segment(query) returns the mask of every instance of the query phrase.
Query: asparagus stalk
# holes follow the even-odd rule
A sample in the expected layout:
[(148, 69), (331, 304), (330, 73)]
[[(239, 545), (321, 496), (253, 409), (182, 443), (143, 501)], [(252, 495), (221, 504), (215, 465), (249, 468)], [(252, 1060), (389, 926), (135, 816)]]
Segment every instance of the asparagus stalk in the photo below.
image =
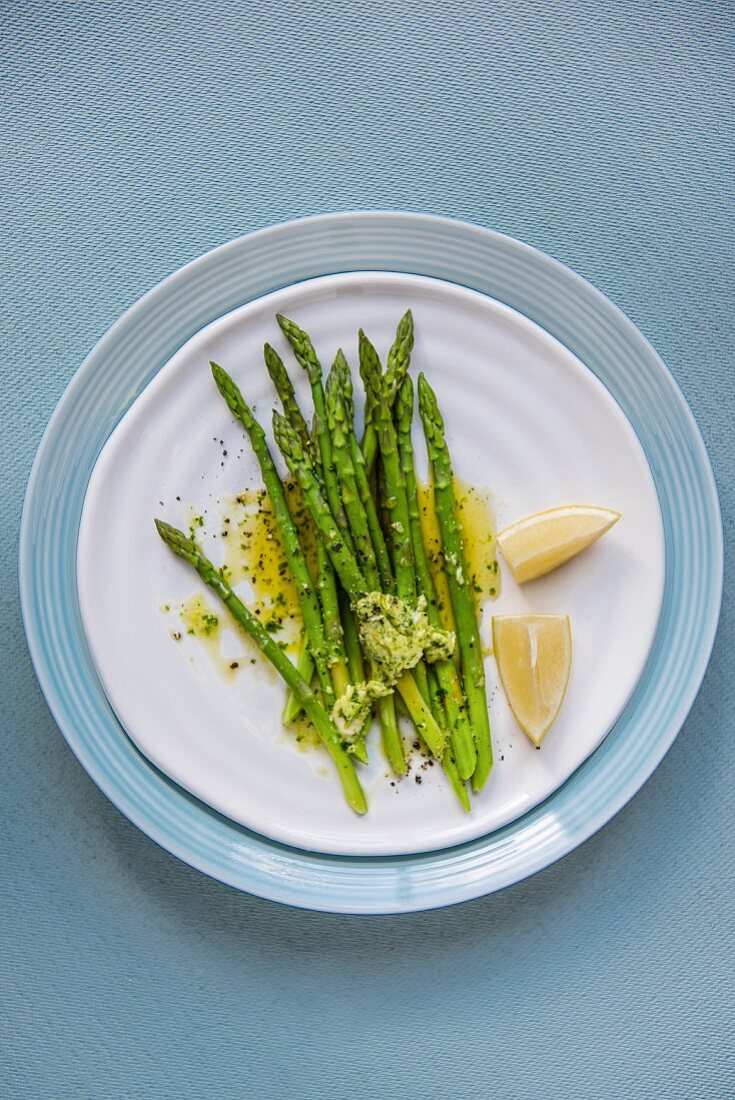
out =
[[(364, 507), (357, 488), (351, 448), (349, 444), (348, 415), (342, 388), (345, 368), (349, 371), (341, 349), (328, 376), (325, 395), (328, 424), (332, 441), (335, 468), (346, 513), (361, 570), (369, 588), (379, 590), (381, 585), (377, 561)], [(406, 762), (395, 709), (393, 696), (386, 696), (376, 701), (383, 749), (394, 771), (398, 774), (405, 774)]]
[(385, 376), (380, 378), (381, 373), (380, 362), (375, 351), (360, 329), (359, 338), (361, 375), (366, 387), (366, 416), (365, 431), (362, 447), (368, 473), (372, 473), (378, 452), (378, 439), (373, 413), (377, 411), (377, 404), (382, 394), (392, 408), (398, 389), (409, 368), (410, 357), (414, 342), (414, 326), (411, 312), (409, 309), (400, 320), (394, 342), (388, 354)]
[(399, 457), (397, 436), (391, 413), (391, 408), (385, 395), (380, 395), (375, 420), (378, 438), (378, 452), (380, 456), (384, 487), (384, 502), (389, 524), (389, 537), (393, 552), (393, 562), (396, 580), (396, 593), (401, 598), (415, 604), (416, 600), (416, 588), (405, 479)]
[(352, 603), (367, 593), (369, 589), (352, 549), (345, 541), (322, 491), (310, 457), (304, 445), (285, 417), (274, 411), (273, 418), (273, 429), (276, 442), (282, 453), (292, 475), (298, 483), (304, 503), (311, 514), (317, 533), (328, 553), (333, 566)]
[(445, 736), (424, 696), (420, 690), (414, 669), (413, 674), (405, 672), (397, 682), (396, 686), (416, 729), (434, 756), (442, 760), (445, 748)]
[(346, 515), (342, 503), (334, 467), (331, 440), (328, 427), (321, 367), (312, 343), (307, 333), (294, 322), (282, 315), (277, 315), (277, 320), (292, 348), (299, 364), (306, 372), (310, 383), (314, 408), (314, 425), (317, 436), (325, 494), (329, 507), (345, 542), (352, 549), (351, 538)]
[[(305, 632), (301, 642), (297, 666), (298, 673), (307, 683), (311, 684), (315, 670), (314, 661)], [(289, 689), (282, 717), (283, 723), (288, 725), (295, 721), (303, 709), (293, 692)]]
[(407, 375), (410, 363), (410, 359), (414, 344), (414, 325), (412, 313), (409, 309), (401, 319), (397, 328), (395, 340), (388, 353), (384, 384), (384, 392), (388, 402), (392, 406), (401, 384)]
[(294, 388), (283, 361), (278, 353), (270, 344), (266, 343), (264, 347), (264, 357), (267, 369), (283, 407), (284, 414), (294, 428), (299, 434), (305, 444), (309, 443), (309, 429), (300, 409), (295, 393)]
[[(450, 743), (446, 749), (442, 758), (442, 766), (454, 791), (463, 807), (468, 813), (472, 809), (464, 777), (459, 772), (454, 753)], [(432, 708), (441, 711), (443, 699), (443, 694), (436, 674), (435, 665), (426, 670), (432, 704)]]
[(193, 540), (177, 529), (157, 519), (155, 523), (160, 536), (172, 551), (195, 568), (204, 582), (215, 591), (238, 623), (251, 637), (294, 693), (312, 723), (335, 765), (348, 803), (355, 812), (362, 815), (367, 809), (367, 802), (350, 757), (344, 748), (339, 735), (328, 715), (309, 685), (301, 676), (285, 654), (257, 619), (240, 600), (220, 573), (205, 556)]
[[(343, 628), (345, 649), (349, 679), (352, 684), (359, 684), (365, 680), (365, 672), (357, 628), (346, 594), (340, 590), (339, 597), (339, 612)], [(363, 729), (355, 739), (350, 747), (352, 754), (362, 763), (368, 763), (368, 755), (365, 741), (370, 723), (369, 717)]]
[(350, 680), (346, 659), (344, 631), (339, 609), (337, 581), (329, 557), (321, 540), (317, 538), (316, 544), (317, 564), (317, 584), (322, 610), (328, 661), (330, 668), (335, 697), (339, 698), (345, 691)]
[(339, 372), (341, 383), (341, 392), (345, 410), (345, 429), (358, 493), (364, 509), (375, 556), (381, 586), (384, 592), (394, 592), (394, 584), (390, 557), (367, 474), (364, 457), (355, 432), (353, 390), (351, 373), (346, 359), (340, 350), (332, 367)]
[(376, 350), (361, 328), (358, 334), (359, 371), (363, 386), (365, 399), (364, 408), (364, 427), (362, 449), (368, 475), (372, 474), (377, 456), (377, 434), (375, 420), (383, 386), (383, 368)]
[(348, 598), (344, 592), (339, 590), (339, 602), (340, 616), (342, 620), (350, 682), (357, 683), (365, 681), (365, 672), (362, 651), (360, 646), (356, 623), (350, 607)]
[(377, 560), (367, 521), (367, 516), (357, 486), (356, 473), (349, 441), (348, 416), (342, 389), (344, 356), (340, 349), (328, 375), (325, 390), (327, 422), (331, 439), (335, 473), (337, 478), (340, 494), (352, 536), (357, 561), (369, 587), (376, 590), (381, 587)]
[[(407, 772), (407, 764), (400, 732), (393, 694), (377, 700), (378, 717), (381, 731), (381, 743), (386, 757), (395, 774), (402, 775)], [(404, 674), (396, 685), (408, 707), (406, 692), (410, 692), (413, 683), (410, 674)]]
[[(381, 394), (376, 413), (376, 427), (378, 435), (378, 446), (385, 486), (385, 499), (388, 516), (396, 581), (396, 595), (412, 605), (416, 605), (416, 587), (411, 546), (405, 483), (399, 460), (396, 435), (387, 398)], [(425, 664), (422, 659), (414, 670), (415, 682), (432, 721), (425, 721), (424, 726), (420, 731), (433, 755), (442, 758), (445, 746), (445, 735), (430, 708), (430, 698)]]
[(298, 537), (298, 533), (289, 509), (281, 479), (269, 450), (264, 431), (254, 417), (236, 384), (223, 368), (212, 362), (211, 369), (217, 387), (234, 416), (239, 420), (249, 437), (260, 466), (262, 476), (271, 501), (282, 538), (286, 556), (296, 588), (306, 632), (326, 705), (330, 707), (335, 700), (330, 673), (324, 628), (320, 606)]
[[(412, 379), (407, 375), (399, 389), (394, 406), (399, 452), (406, 485), (410, 534), (418, 591), (426, 597), (429, 621), (439, 628), (442, 624), (435, 586), (424, 541), (421, 525), (411, 428), (414, 409), (414, 389)], [(457, 667), (452, 660), (436, 662), (433, 668), (446, 713), (452, 747), (458, 771), (462, 779), (470, 778), (476, 766), (476, 752), (471, 730), (464, 707), (464, 700)]]
[[(317, 588), (320, 599), (324, 627), (327, 661), (330, 667), (335, 696), (340, 697), (349, 682), (349, 675), (343, 638), (343, 631), (337, 599), (337, 587), (331, 564), (321, 542), (317, 538)], [(264, 346), (264, 356), (269, 375), (279, 396), (286, 417), (307, 448), (312, 444), (308, 426), (301, 412), (290, 377), (280, 356), (270, 344)], [(284, 713), (284, 721), (293, 720), (299, 709), (294, 696), (290, 692)], [(315, 439), (312, 449), (318, 449), (318, 443)]]
[(418, 380), (419, 407), (432, 469), (435, 500), (449, 590), (457, 631), (465, 693), (476, 745), (477, 763), (472, 778), (473, 789), (477, 792), (484, 786), (492, 766), (492, 747), (481, 642), (475, 605), (470, 586), (461, 530), (458, 522), (451, 461), (446, 441), (443, 421), (435, 395), (422, 373)]

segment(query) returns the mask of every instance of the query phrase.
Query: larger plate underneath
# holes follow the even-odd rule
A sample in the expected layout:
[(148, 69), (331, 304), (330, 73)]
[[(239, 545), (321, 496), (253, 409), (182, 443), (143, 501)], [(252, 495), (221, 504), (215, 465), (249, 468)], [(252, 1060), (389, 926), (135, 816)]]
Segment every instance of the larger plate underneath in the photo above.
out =
[[(342, 912), (381, 913), (430, 908), (465, 900), (509, 885), (562, 857), (607, 822), (644, 783), (675, 738), (699, 688), (710, 654), (718, 619), (722, 582), (722, 527), (711, 467), (694, 419), (665, 365), (629, 320), (594, 288), (551, 258), (500, 234), (451, 220), (403, 213), (351, 213), (308, 219), (260, 231), (216, 249), (165, 280), (122, 317), (89, 355), (68, 386), (45, 432), (27, 488), (20, 543), (20, 587), (26, 636), (41, 686), (64, 737), (94, 781), (132, 821), (167, 850), (203, 871), (238, 888), (295, 905)], [(663, 518), (666, 566), (663, 606), (654, 644), (641, 680), (617, 722), (592, 755), (544, 803), (493, 833), (451, 848), (414, 856), (372, 857), (334, 856), (283, 846), (224, 817), (165, 776), (134, 745), (115, 716), (94, 667), (82, 626), (76, 583), (78, 533), (88, 480), (102, 447), (135, 398), (182, 345), (210, 322), (258, 297), (301, 280), (342, 272), (369, 270), (417, 273), (468, 286), (512, 307), (560, 341), (599, 378), (626, 414), (642, 445), (652, 471)]]

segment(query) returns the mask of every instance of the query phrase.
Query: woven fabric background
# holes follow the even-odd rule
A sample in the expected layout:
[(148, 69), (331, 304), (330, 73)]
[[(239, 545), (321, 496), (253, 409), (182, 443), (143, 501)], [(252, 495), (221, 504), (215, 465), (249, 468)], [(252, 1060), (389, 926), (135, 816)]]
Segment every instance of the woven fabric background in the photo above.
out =
[(454, 215), (515, 235), (566, 262), (606, 292), (649, 336), (680, 382), (710, 447), (730, 533), (735, 495), (733, 368), (733, 5), (727, 0), (463, 0), (349, 0), (220, 0), (3, 0), (2, 208), (0, 511), (3, 645), (0, 666), (0, 1081), (7, 1098), (70, 1097), (439, 1100), (722, 1098), (735, 1095), (732, 1037), (733, 921), (733, 589), (728, 582), (715, 655), (695, 707), (671, 752), (640, 794), (604, 831), (555, 867), (503, 893), (450, 910), (397, 918), (341, 918), (296, 911), (238, 894), (179, 864), (129, 825), (88, 780), (54, 727), (29, 664), (20, 621), (15, 564), (22, 493), (44, 424), (80, 360), (120, 313), (161, 277), (207, 249), (252, 229), (304, 214), (355, 208), (401, 208)]

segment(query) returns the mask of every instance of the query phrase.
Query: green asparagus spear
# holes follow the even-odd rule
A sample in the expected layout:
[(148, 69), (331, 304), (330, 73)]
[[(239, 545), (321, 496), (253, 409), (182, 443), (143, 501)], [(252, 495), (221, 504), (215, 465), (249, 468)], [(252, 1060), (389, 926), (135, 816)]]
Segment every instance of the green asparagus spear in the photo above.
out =
[(241, 423), (248, 435), (259, 463), (264, 482), (269, 495), (283, 540), (286, 557), (295, 584), (309, 642), (326, 705), (331, 706), (334, 701), (322, 616), (319, 604), (298, 537), (298, 533), (289, 509), (281, 479), (269, 450), (264, 431), (255, 419), (236, 384), (223, 368), (212, 362), (211, 369), (217, 387), (233, 414)]
[(317, 571), (317, 585), (323, 618), (328, 663), (330, 668), (335, 697), (339, 698), (344, 692), (350, 680), (346, 659), (344, 633), (338, 601), (338, 589), (333, 568), (327, 552), (321, 540), (317, 538), (316, 543)]
[(412, 314), (409, 309), (400, 320), (394, 342), (388, 353), (384, 382), (384, 392), (389, 405), (392, 406), (403, 380), (407, 375), (410, 363), (410, 359), (414, 344), (414, 326)]
[[(356, 624), (346, 594), (340, 590), (339, 595), (339, 613), (343, 628), (345, 650), (350, 683), (359, 684), (365, 680), (365, 672)], [(362, 730), (355, 738), (350, 747), (352, 754), (362, 763), (368, 763), (368, 755), (365, 741), (371, 719), (369, 715)]]
[[(313, 657), (305, 632), (301, 642), (297, 666), (298, 673), (307, 683), (311, 684), (315, 670), (315, 666)], [(289, 689), (286, 702), (284, 707), (282, 719), (284, 724), (288, 725), (295, 721), (303, 709), (293, 692)]]
[(324, 744), (337, 769), (347, 801), (354, 811), (362, 815), (367, 809), (367, 803), (351, 759), (342, 744), (339, 734), (309, 685), (300, 675), (286, 655), (261, 624), (248, 610), (214, 566), (204, 555), (194, 541), (182, 532), (160, 520), (155, 520), (158, 533), (172, 551), (195, 568), (204, 582), (216, 592), (241, 627), (245, 629), (295, 694)]
[(402, 599), (416, 603), (416, 589), (405, 479), (399, 458), (397, 437), (389, 403), (385, 395), (381, 393), (377, 407), (375, 420), (384, 486), (384, 502), (389, 524), (389, 538), (392, 546), (397, 595)]
[(342, 353), (338, 352), (333, 368), (339, 372), (346, 419), (345, 427), (358, 493), (364, 509), (378, 569), (380, 584), (384, 592), (394, 592), (394, 583), (390, 558), (374, 498), (367, 474), (363, 453), (356, 436), (354, 421), (354, 407), (352, 378), (348, 363)]
[[(387, 398), (383, 392), (379, 398), (374, 422), (377, 430), (378, 448), (385, 488), (385, 499), (396, 581), (396, 595), (415, 607), (417, 599), (416, 579), (414, 567), (405, 479), (400, 462), (396, 432)], [(442, 728), (444, 716), (443, 707), (422, 733), (432, 753), (441, 759), (446, 741)], [(417, 665), (414, 672), (417, 685), (430, 713), (431, 701), (425, 664), (422, 659)]]
[(357, 486), (355, 469), (350, 446), (347, 410), (342, 392), (344, 355), (340, 350), (328, 375), (325, 388), (326, 413), (331, 442), (336, 479), (352, 537), (357, 561), (369, 587), (377, 590), (380, 586), (379, 572), (373, 543), (367, 523), (367, 518)]
[[(363, 504), (357, 489), (351, 449), (349, 445), (351, 426), (343, 393), (344, 370), (350, 371), (340, 349), (328, 376), (325, 393), (328, 422), (333, 448), (335, 470), (360, 566), (368, 586), (379, 591), (381, 584), (377, 561)], [(406, 770), (405, 756), (398, 726), (393, 696), (385, 696), (377, 701), (383, 749), (394, 771), (398, 774), (404, 774)], [(375, 674), (371, 664), (371, 676)]]
[(376, 350), (361, 328), (358, 334), (359, 372), (362, 381), (365, 400), (364, 405), (364, 429), (362, 447), (367, 473), (372, 474), (377, 454), (377, 434), (374, 422), (383, 387), (383, 368)]
[(282, 315), (277, 315), (277, 320), (292, 348), (299, 365), (306, 371), (311, 388), (314, 407), (314, 424), (319, 446), (321, 470), (326, 499), (343, 539), (352, 550), (353, 547), (346, 516), (341, 500), (333, 461), (331, 441), (328, 426), (321, 366), (310, 338), (295, 322)]
[(317, 532), (328, 552), (334, 568), (353, 604), (369, 590), (351, 547), (346, 541), (321, 490), (311, 459), (299, 437), (286, 419), (277, 412), (273, 413), (273, 429), (276, 442), (284, 457), (291, 473), (299, 485), (304, 503), (312, 516)]
[(309, 441), (309, 432), (308, 427), (300, 409), (291, 380), (282, 359), (278, 353), (270, 344), (266, 343), (264, 347), (264, 357), (267, 369), (283, 407), (284, 414), (291, 424), (301, 437), (303, 442), (308, 445)]
[(400, 384), (408, 371), (414, 340), (413, 317), (409, 309), (400, 320), (394, 342), (389, 351), (385, 375), (381, 377), (382, 373), (380, 361), (374, 348), (360, 329), (359, 338), (360, 370), (366, 394), (365, 429), (362, 448), (368, 473), (372, 473), (378, 450), (378, 441), (374, 415), (377, 411), (377, 404), (381, 396), (385, 397), (391, 409)]
[[(422, 594), (428, 603), (428, 596), (420, 582), (417, 557), (414, 553), (413, 511), (419, 521), (413, 461), (408, 468), (401, 445), (411, 447), (410, 433), (413, 410), (412, 388), (410, 405), (401, 401), (402, 387), (394, 403), (397, 425), (393, 424), (387, 402), (383, 397), (378, 414), (379, 449), (387, 495), (391, 529), (394, 535), (394, 557), (399, 595), (413, 590), (415, 597)], [(464, 782), (474, 766), (474, 747), (469, 729), (469, 741), (472, 751), (472, 767), (464, 774), (458, 769), (454, 747), (456, 732), (453, 722), (456, 716), (452, 707), (445, 706), (447, 676), (454, 667), (452, 661), (438, 661), (428, 669), (422, 661), (416, 668), (416, 681), (423, 693), (438, 724), (449, 727), (451, 743), (445, 747), (442, 757), (442, 765), (463, 807), (469, 810), (469, 799)], [(430, 621), (441, 626), (434, 600), (434, 607), (429, 606)], [(425, 552), (419, 522), (419, 554), (425, 561)], [(407, 375), (405, 383), (412, 385)]]
[[(411, 378), (407, 376), (399, 389), (394, 407), (400, 458), (406, 484), (411, 540), (418, 592), (426, 597), (429, 621), (436, 626), (441, 626), (442, 622), (438, 607), (437, 594), (422, 533), (411, 430), (414, 408), (414, 390)], [(458, 771), (462, 779), (468, 779), (476, 768), (476, 752), (471, 730), (464, 707), (464, 700), (458, 672), (454, 661), (438, 661), (433, 667), (442, 697), (449, 727), (452, 747)]]
[[(330, 667), (335, 696), (341, 695), (349, 682), (349, 677), (343, 640), (343, 632), (337, 600), (337, 587), (331, 564), (321, 542), (317, 539), (317, 588), (320, 599), (326, 645), (327, 661)], [(311, 440), (307, 424), (301, 412), (292, 383), (282, 359), (271, 345), (265, 344), (264, 357), (269, 374), (278, 394), (286, 417), (306, 447), (312, 446), (318, 452), (318, 442)], [(290, 692), (284, 713), (284, 721), (293, 720), (299, 708), (294, 697)], [(303, 661), (308, 661), (308, 652)]]
[[(316, 544), (319, 567), (319, 589), (325, 616), (325, 630), (328, 622), (332, 628), (327, 632), (332, 634), (338, 647), (338, 653), (332, 668), (333, 680), (337, 699), (343, 695), (350, 683), (359, 684), (364, 677), (355, 673), (357, 666), (354, 637), (357, 629), (353, 619), (348, 600), (341, 598), (336, 574), (323, 542), (317, 535)], [(315, 416), (310, 437), (311, 453), (316, 459), (315, 474), (320, 475), (320, 484), (323, 489), (324, 481), (319, 461), (320, 452)], [(351, 750), (362, 762), (367, 762), (363, 736), (356, 739)], [(356, 647), (359, 653), (359, 640)]]
[(451, 461), (444, 433), (444, 425), (434, 392), (423, 375), (419, 375), (418, 384), (419, 407), (432, 468), (436, 510), (441, 536), (445, 567), (457, 632), (465, 693), (476, 744), (477, 763), (471, 782), (475, 791), (482, 790), (492, 767), (492, 747), (481, 642), (475, 605), (470, 586), (461, 530), (458, 522)]
[(340, 379), (342, 400), (344, 401), (345, 408), (348, 424), (354, 426), (354, 418), (355, 414), (354, 401), (354, 389), (351, 371), (348, 363), (341, 349), (339, 349), (335, 357), (333, 365), (333, 369), (337, 371)]
[[(466, 784), (460, 775), (451, 746), (447, 746), (442, 759), (442, 766), (448, 778), (453, 789), (465, 811), (470, 812), (471, 806)], [(438, 705), (438, 701), (434, 697), (434, 692), (438, 685), (434, 674), (434, 670), (430, 668), (428, 672), (433, 701), (433, 705)]]

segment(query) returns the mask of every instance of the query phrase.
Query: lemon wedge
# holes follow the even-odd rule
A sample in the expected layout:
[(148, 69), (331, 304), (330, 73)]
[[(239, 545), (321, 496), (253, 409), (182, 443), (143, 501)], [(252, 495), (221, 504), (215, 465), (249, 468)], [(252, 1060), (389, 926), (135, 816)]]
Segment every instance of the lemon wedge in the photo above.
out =
[(536, 746), (540, 744), (556, 718), (565, 696), (571, 668), (572, 645), (570, 624), (568, 615), (529, 615), (493, 617), (492, 626), (494, 653), (505, 695), (516, 721)]
[(509, 526), (497, 535), (497, 543), (517, 582), (522, 583), (535, 579), (553, 570), (595, 542), (618, 521), (620, 513), (604, 508), (580, 505), (571, 505), (536, 513)]

